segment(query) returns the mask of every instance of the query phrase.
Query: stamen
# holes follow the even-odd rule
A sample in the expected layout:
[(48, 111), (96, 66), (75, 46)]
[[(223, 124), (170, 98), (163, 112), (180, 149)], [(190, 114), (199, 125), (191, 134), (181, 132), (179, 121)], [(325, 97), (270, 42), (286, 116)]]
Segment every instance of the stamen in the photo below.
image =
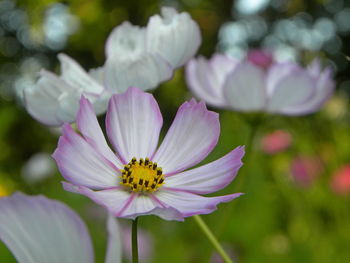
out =
[(121, 184), (127, 187), (134, 192), (153, 192), (155, 191), (164, 184), (164, 176), (162, 172), (162, 168), (157, 166), (157, 163), (151, 161), (148, 157), (144, 159), (140, 157), (139, 162), (134, 156), (128, 164), (124, 166), (123, 170), (121, 170), (122, 176), (122, 180)]

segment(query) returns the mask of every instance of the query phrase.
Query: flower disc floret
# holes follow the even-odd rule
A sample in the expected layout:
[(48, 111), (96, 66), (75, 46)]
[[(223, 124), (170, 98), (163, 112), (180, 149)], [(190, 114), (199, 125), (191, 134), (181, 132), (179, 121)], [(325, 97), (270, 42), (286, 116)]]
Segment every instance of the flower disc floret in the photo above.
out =
[(164, 176), (162, 173), (162, 167), (157, 167), (157, 163), (150, 161), (149, 158), (145, 158), (145, 161), (142, 157), (138, 162), (135, 157), (126, 165), (125, 165), (123, 170), (121, 170), (122, 176), (121, 175), (122, 181), (120, 184), (129, 188), (134, 192), (153, 192), (157, 190), (164, 182)]

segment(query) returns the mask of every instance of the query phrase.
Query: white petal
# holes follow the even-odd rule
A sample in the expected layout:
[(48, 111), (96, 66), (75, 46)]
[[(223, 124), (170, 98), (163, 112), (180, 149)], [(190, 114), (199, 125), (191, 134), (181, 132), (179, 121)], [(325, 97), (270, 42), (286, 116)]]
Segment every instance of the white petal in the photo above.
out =
[(87, 73), (77, 62), (68, 56), (64, 54), (59, 54), (58, 57), (61, 63), (61, 78), (69, 85), (75, 89), (81, 90), (81, 94), (83, 92), (98, 94), (103, 93), (103, 87), (97, 82), (92, 78)]
[(105, 157), (95, 148), (82, 137), (75, 132), (73, 130), (69, 125), (63, 125), (63, 134), (59, 140), (58, 146), (53, 155), (52, 155), (56, 162), (61, 173), (65, 179), (74, 184), (80, 186), (80, 185), (96, 189), (102, 189), (117, 186), (120, 181), (120, 173), (117, 167)]
[(119, 57), (115, 56), (108, 59), (105, 66), (105, 84), (108, 89), (115, 93), (121, 93), (126, 91), (128, 87), (136, 87), (145, 90), (156, 88), (160, 83), (171, 78), (172, 76), (172, 68), (163, 58), (158, 55), (149, 53), (143, 53), (138, 56), (128, 59), (120, 59)]
[(280, 80), (273, 89), (273, 93), (269, 99), (267, 109), (270, 112), (281, 112), (285, 108), (298, 105), (308, 100), (316, 91), (316, 87), (312, 77), (308, 75), (306, 71), (300, 70), (295, 70)]
[(114, 95), (110, 100), (108, 110), (106, 117), (106, 128), (108, 136), (112, 144), (118, 153), (121, 159), (124, 163), (128, 163), (133, 157), (140, 158), (144, 158), (152, 156), (158, 143), (159, 134), (163, 121), (158, 105), (154, 98), (151, 94), (143, 92), (136, 88), (129, 88), (126, 93)]
[(237, 64), (235, 60), (223, 55), (215, 54), (208, 62), (204, 57), (200, 57), (196, 59), (192, 59), (186, 66), (186, 78), (188, 85), (191, 90), (197, 97), (214, 106), (221, 107), (228, 106), (226, 99), (223, 92), (223, 85), (226, 78), (227, 74), (233, 70)]
[(112, 151), (108, 145), (98, 122), (94, 111), (90, 102), (86, 99), (83, 96), (80, 101), (80, 108), (77, 117), (77, 125), (79, 130), (87, 141), (96, 149), (106, 158), (120, 169), (124, 168), (121, 162), (117, 157)]
[(105, 263), (121, 263), (122, 261), (122, 239), (121, 232), (119, 226), (119, 225), (116, 219), (113, 215), (109, 214), (108, 217), (107, 221), (108, 237), (108, 244), (106, 256), (105, 261)]
[(78, 215), (65, 205), (59, 202), (48, 199), (42, 196), (31, 197), (17, 193), (10, 197), (5, 197), (0, 199), (0, 238), (8, 247), (11, 250), (18, 262), (23, 263), (93, 263), (94, 259), (91, 241), (85, 225)]
[(166, 177), (164, 187), (169, 188), (174, 188), (187, 191), (198, 194), (207, 194), (221, 189), (228, 185), (235, 177), (239, 169), (243, 164), (241, 160), (244, 154), (243, 147), (239, 147), (223, 157), (217, 160), (205, 165), (172, 176)]
[(126, 21), (113, 29), (106, 42), (105, 50), (107, 59), (109, 59), (113, 57), (119, 60), (133, 60), (134, 57), (138, 57), (140, 54), (145, 52), (145, 29), (135, 26), (130, 23)]
[(147, 47), (149, 51), (160, 54), (164, 58), (175, 68), (182, 66), (196, 53), (201, 42), (201, 37), (199, 28), (196, 22), (192, 20), (189, 14), (185, 12), (178, 14), (174, 8), (168, 7), (163, 7), (161, 11), (162, 17), (158, 15), (152, 16), (148, 22), (146, 35), (147, 39)]
[(274, 63), (268, 70), (266, 78), (267, 94), (268, 97), (271, 97), (277, 87), (276, 84), (278, 83), (284, 78), (290, 74), (295, 71), (301, 70), (301, 69), (296, 63), (292, 62), (284, 62), (282, 63)]
[(220, 126), (217, 113), (206, 110), (204, 102), (196, 103), (194, 99), (181, 105), (174, 120), (161, 145), (152, 160), (158, 163), (159, 166), (162, 167), (164, 173), (169, 175), (184, 170), (189, 167), (194, 165), (204, 159), (215, 146), (218, 140), (220, 130)]
[(229, 74), (226, 79), (224, 86), (224, 94), (231, 107), (237, 110), (246, 111), (254, 111), (261, 110), (265, 107), (266, 99), (265, 76), (264, 71), (260, 68), (248, 62), (245, 62), (236, 67), (236, 69)]

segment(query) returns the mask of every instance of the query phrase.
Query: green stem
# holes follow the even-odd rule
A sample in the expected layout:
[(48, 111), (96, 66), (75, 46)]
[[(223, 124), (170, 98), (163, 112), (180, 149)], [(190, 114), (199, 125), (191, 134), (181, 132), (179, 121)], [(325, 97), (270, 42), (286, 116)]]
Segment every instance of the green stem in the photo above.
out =
[(199, 215), (198, 215), (193, 216), (193, 217), (195, 221), (206, 236), (220, 255), (224, 261), (226, 263), (235, 263), (229, 257), (220, 244), (217, 239), (207, 225)]
[(138, 250), (137, 233), (137, 228), (138, 218), (136, 217), (134, 221), (133, 219), (132, 226), (132, 262), (134, 263), (138, 263)]

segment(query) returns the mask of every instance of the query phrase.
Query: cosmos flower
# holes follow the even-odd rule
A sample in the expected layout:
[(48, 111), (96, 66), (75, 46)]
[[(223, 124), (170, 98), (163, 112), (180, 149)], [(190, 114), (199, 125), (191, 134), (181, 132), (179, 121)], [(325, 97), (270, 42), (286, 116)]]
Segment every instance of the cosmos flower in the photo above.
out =
[(66, 122), (74, 122), (79, 106), (79, 100), (82, 94), (93, 103), (96, 113), (100, 114), (105, 112), (110, 95), (101, 84), (88, 74), (78, 63), (68, 56), (64, 54), (59, 54), (58, 58), (61, 64), (61, 74), (60, 76), (42, 69), (39, 74), (39, 78), (35, 86), (24, 89), (24, 94), (25, 106), (28, 112), (33, 118), (46, 125), (53, 126), (59, 126)]
[(189, 62), (186, 69), (187, 82), (192, 92), (199, 98), (204, 100), (211, 105), (237, 111), (242, 111), (246, 112), (257, 111), (288, 115), (302, 115), (311, 113), (316, 111), (326, 102), (333, 92), (334, 85), (330, 68), (321, 70), (320, 62), (316, 59), (305, 69), (292, 62), (286, 62), (282, 63), (274, 62), (271, 55), (262, 51), (253, 51), (247, 54), (247, 58), (242, 61), (238, 61), (223, 55), (215, 54), (210, 60), (200, 57)]
[(323, 172), (324, 168), (322, 162), (319, 158), (310, 156), (299, 156), (292, 160), (291, 165), (291, 174), (293, 179), (298, 186), (307, 188), (308, 187), (312, 186), (312, 185), (321, 173)]
[(239, 196), (241, 193), (215, 197), (205, 197), (200, 195), (211, 193), (223, 188), (231, 182), (242, 164), (241, 159), (245, 153), (243, 147), (239, 147), (218, 160), (191, 170), (186, 170), (197, 164), (205, 158), (216, 145), (220, 131), (218, 114), (207, 110), (203, 102), (197, 103), (194, 99), (181, 105), (171, 126), (161, 145), (157, 148), (160, 131), (163, 121), (158, 105), (152, 95), (135, 88), (129, 88), (126, 93), (113, 95), (109, 103), (106, 119), (106, 129), (109, 140), (116, 153), (109, 148), (97, 120), (90, 102), (83, 97), (80, 101), (80, 107), (77, 119), (78, 133), (73, 130), (71, 126), (67, 124), (63, 126), (63, 132), (53, 156), (63, 177), (71, 183), (64, 182), (64, 186), (66, 190), (85, 195), (108, 209), (110, 213), (118, 217), (134, 219), (138, 216), (153, 214), (167, 220), (182, 220), (186, 217), (198, 214), (207, 214), (215, 210), (218, 203), (227, 202)]
[[(63, 203), (49, 199), (43, 196), (29, 196), (16, 192), (13, 196), (0, 198), (0, 239), (5, 243), (16, 259), (20, 263), (94, 263), (94, 255), (90, 236), (84, 223), (77, 214)], [(105, 263), (121, 263), (121, 243), (119, 229), (114, 218), (110, 216), (108, 219), (108, 247), (105, 260)]]
[(179, 13), (173, 8), (164, 6), (161, 10), (161, 16), (157, 15), (152, 16), (145, 28), (132, 25), (128, 22), (123, 23), (114, 29), (108, 38), (105, 49), (107, 60), (103, 69), (107, 84), (107, 88), (115, 93), (125, 92), (129, 86), (137, 87), (143, 90), (148, 90), (156, 87), (161, 82), (168, 80), (172, 77), (173, 70), (184, 65), (188, 60), (194, 56), (201, 42), (201, 37), (199, 28), (196, 22), (192, 20), (189, 14), (185, 12)]
[(107, 103), (112, 93), (118, 93), (125, 92), (129, 86), (133, 86), (146, 90), (156, 88), (160, 83), (170, 79), (173, 74), (173, 70), (185, 64), (196, 52), (201, 42), (200, 30), (196, 22), (192, 20), (187, 12), (179, 13), (173, 8), (163, 7), (161, 11), (162, 16), (156, 15), (151, 17), (147, 26), (143, 28), (125, 22), (115, 28), (107, 39), (105, 49), (106, 61), (103, 66), (86, 72), (76, 61), (64, 54), (57, 55), (61, 65), (62, 72), (60, 76), (45, 70), (41, 70), (38, 81), (34, 87), (29, 87), (24, 90), (25, 106), (30, 115), (41, 123), (52, 126), (60, 126), (66, 122), (74, 122), (79, 106), (79, 99), (83, 94), (94, 106), (96, 114), (104, 114), (107, 108)]

